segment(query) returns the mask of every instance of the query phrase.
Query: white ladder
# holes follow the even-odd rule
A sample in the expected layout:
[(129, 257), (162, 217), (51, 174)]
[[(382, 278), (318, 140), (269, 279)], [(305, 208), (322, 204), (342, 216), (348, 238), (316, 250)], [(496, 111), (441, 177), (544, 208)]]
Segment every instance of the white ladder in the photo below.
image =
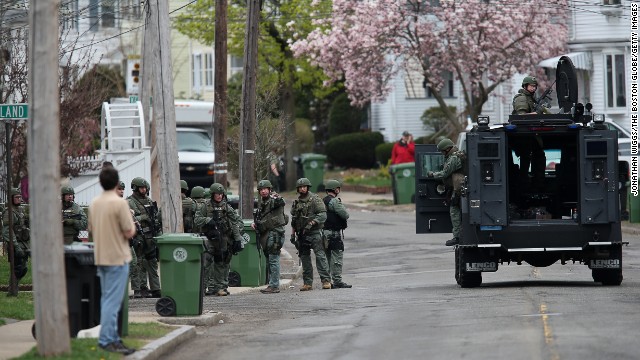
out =
[(146, 147), (146, 134), (142, 106), (140, 101), (133, 103), (117, 103), (111, 104), (104, 102), (102, 107), (101, 122), (101, 151), (110, 153), (123, 152), (129, 152), (132, 150), (140, 150)]

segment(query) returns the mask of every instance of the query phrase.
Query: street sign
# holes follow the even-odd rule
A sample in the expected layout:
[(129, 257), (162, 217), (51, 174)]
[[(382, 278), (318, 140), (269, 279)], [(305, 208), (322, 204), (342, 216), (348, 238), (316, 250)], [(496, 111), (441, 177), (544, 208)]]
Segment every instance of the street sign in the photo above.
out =
[(129, 103), (136, 103), (138, 100), (138, 96), (136, 95), (130, 95), (129, 98)]
[(2, 104), (0, 107), (0, 119), (5, 120), (17, 120), (28, 119), (29, 115), (28, 114), (28, 104)]

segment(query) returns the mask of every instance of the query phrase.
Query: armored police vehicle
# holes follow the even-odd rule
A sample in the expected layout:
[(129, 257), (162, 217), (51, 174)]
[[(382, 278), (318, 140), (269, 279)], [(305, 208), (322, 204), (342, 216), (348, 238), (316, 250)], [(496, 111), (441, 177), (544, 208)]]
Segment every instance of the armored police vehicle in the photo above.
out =
[[(455, 279), (461, 287), (476, 287), (482, 283), (482, 272), (496, 272), (499, 266), (514, 262), (520, 265), (524, 262), (536, 267), (547, 267), (559, 261), (563, 265), (568, 262), (584, 264), (592, 270), (593, 281), (608, 285), (619, 285), (622, 280), (622, 241), (618, 192), (619, 173), (617, 131), (608, 129), (601, 114), (592, 113), (591, 103), (584, 106), (577, 102), (577, 84), (575, 70), (569, 58), (563, 56), (559, 61), (556, 73), (557, 83), (556, 89), (560, 111), (556, 114), (543, 114), (511, 115), (506, 123), (489, 127), (488, 117), (479, 117), (476, 125), (466, 136), (466, 173), (460, 203), (462, 214), (461, 238), (455, 249)], [(451, 232), (448, 205), (442, 205), (449, 193), (439, 193), (441, 182), (427, 177), (427, 172), (439, 170), (445, 160), (434, 145), (416, 145), (416, 233)]]

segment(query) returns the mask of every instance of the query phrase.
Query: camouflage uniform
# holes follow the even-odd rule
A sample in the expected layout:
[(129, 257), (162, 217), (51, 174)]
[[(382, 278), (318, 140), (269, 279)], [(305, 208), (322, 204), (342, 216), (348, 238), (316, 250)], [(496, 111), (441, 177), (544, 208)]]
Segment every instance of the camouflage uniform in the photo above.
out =
[[(255, 221), (256, 232), (259, 237), (260, 246), (264, 253), (268, 256), (269, 274), (269, 282), (268, 287), (271, 288), (270, 292), (274, 292), (275, 289), (279, 289), (280, 271), (280, 252), (284, 242), (285, 231), (284, 227), (288, 222), (288, 217), (284, 212), (285, 201), (282, 197), (270, 194), (266, 197), (259, 196), (258, 205)], [(258, 185), (258, 191), (264, 188), (271, 190), (272, 186), (271, 182), (267, 180), (261, 180)]]
[[(311, 250), (313, 249), (316, 260), (316, 267), (324, 289), (331, 289), (330, 277), (326, 255), (321, 232), (327, 217), (325, 205), (320, 197), (309, 191), (303, 198), (302, 193), (294, 202), (291, 209), (292, 221), (292, 226), (297, 238), (297, 245), (303, 269), (303, 280), (304, 284), (301, 290), (311, 290), (313, 282), (313, 269), (311, 259)], [(297, 184), (297, 188), (304, 186), (311, 187), (309, 180), (304, 178), (298, 180)], [(305, 182), (303, 180), (310, 185), (300, 185)]]
[(184, 233), (192, 233), (193, 231), (194, 217), (196, 208), (195, 203), (191, 198), (186, 196), (186, 191), (188, 191), (188, 186), (185, 180), (181, 180), (181, 195), (182, 203), (183, 221)]
[(242, 238), (240, 234), (240, 224), (242, 220), (234, 209), (228, 204), (224, 198), (219, 202), (214, 201), (213, 197), (217, 194), (224, 193), (224, 187), (220, 184), (214, 183), (211, 187), (211, 199), (207, 200), (203, 206), (197, 210), (195, 217), (195, 226), (203, 230), (207, 237), (207, 251), (213, 259), (213, 263), (209, 262), (206, 266), (205, 273), (212, 270), (211, 279), (206, 285), (207, 289), (205, 294), (209, 295), (226, 296), (227, 294), (229, 272), (231, 259), (234, 254), (241, 250)]
[(524, 89), (519, 89), (518, 93), (514, 96), (513, 101), (513, 115), (517, 114), (520, 115), (529, 113), (533, 112), (535, 105), (535, 100), (532, 94), (528, 91)]
[[(137, 271), (137, 276), (132, 276), (132, 289), (136, 292), (143, 292), (146, 288), (147, 277), (152, 297), (160, 297), (160, 282), (158, 272), (157, 244), (154, 237), (162, 235), (162, 220), (161, 213), (155, 202), (150, 199), (148, 195), (141, 195), (136, 188), (144, 186), (148, 188), (146, 181), (140, 178), (135, 178), (132, 182), (132, 188), (135, 188), (131, 196), (127, 198), (130, 207), (134, 212), (134, 219), (141, 224), (142, 232), (137, 233), (133, 240), (133, 244), (136, 254), (138, 262)], [(137, 179), (144, 181), (144, 185), (134, 185)], [(134, 279), (139, 280), (140, 284), (133, 284)]]
[(74, 188), (67, 186), (63, 187), (61, 192), (63, 197), (62, 202), (63, 224), (63, 234), (64, 244), (68, 245), (78, 241), (79, 232), (87, 229), (88, 222), (86, 214), (82, 208), (76, 203), (72, 201), (64, 201), (64, 195), (74, 195)]
[(326, 187), (328, 195), (323, 200), (327, 210), (327, 219), (324, 225), (325, 233), (328, 240), (327, 254), (329, 269), (333, 284), (332, 287), (337, 288), (349, 288), (352, 286), (343, 282), (342, 278), (343, 256), (344, 251), (343, 232), (346, 227), (347, 220), (349, 215), (345, 207), (335, 193), (330, 193), (330, 191), (340, 187), (333, 184), (337, 180), (329, 180)]
[(450, 206), (450, 218), (451, 216), (453, 239), (460, 239), (461, 219), (460, 196), (460, 189), (454, 189), (454, 184), (453, 177), (457, 174), (463, 175), (463, 156), (449, 139), (444, 139), (438, 144), (439, 150), (442, 143), (445, 142), (451, 143), (451, 148), (446, 155), (444, 164), (442, 170), (437, 172), (429, 172), (427, 176), (436, 179), (442, 179), (447, 190), (451, 194), (449, 206)]
[[(18, 281), (25, 276), (28, 271), (28, 260), (30, 252), (30, 241), (29, 216), (25, 206), (21, 205), (13, 205), (12, 209), (13, 215), (12, 221), (13, 229), (14, 263), (14, 272)], [(4, 225), (2, 229), (2, 237), (4, 242), (8, 247), (9, 239), (9, 213), (6, 208), (1, 219)], [(11, 199), (15, 195), (20, 195), (19, 189), (11, 189)]]
[(192, 189), (191, 193), (191, 197), (194, 202), (194, 211), (193, 209), (194, 225), (192, 231), (194, 233), (201, 234), (202, 232), (201, 228), (195, 225), (195, 215), (199, 209), (205, 205), (207, 199), (204, 197), (205, 191), (202, 187), (197, 186)]

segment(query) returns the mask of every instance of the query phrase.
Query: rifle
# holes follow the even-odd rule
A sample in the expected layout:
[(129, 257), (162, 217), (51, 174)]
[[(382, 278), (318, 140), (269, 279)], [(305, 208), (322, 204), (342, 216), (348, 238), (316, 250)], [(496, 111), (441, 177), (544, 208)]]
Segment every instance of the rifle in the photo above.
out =
[(73, 210), (69, 209), (70, 210), (63, 210), (63, 220), (72, 219), (76, 220), (80, 220), (81, 218), (81, 214), (77, 213), (74, 213)]
[[(205, 235), (212, 244), (216, 240), (218, 240), (219, 246), (219, 255), (221, 259), (224, 258), (223, 250), (223, 237), (221, 231), (220, 232), (219, 219), (213, 218), (207, 224), (207, 229)], [(213, 253), (214, 259), (217, 257)], [(214, 214), (215, 217), (215, 211)]]
[(543, 110), (542, 107), (548, 107), (543, 105), (548, 104), (549, 103), (545, 101), (546, 99), (551, 100), (550, 96), (549, 96), (553, 89), (552, 88), (555, 84), (557, 80), (554, 80), (554, 81), (550, 87), (546, 90), (543, 93), (538, 99), (536, 99), (535, 98), (533, 111), (540, 114)]

